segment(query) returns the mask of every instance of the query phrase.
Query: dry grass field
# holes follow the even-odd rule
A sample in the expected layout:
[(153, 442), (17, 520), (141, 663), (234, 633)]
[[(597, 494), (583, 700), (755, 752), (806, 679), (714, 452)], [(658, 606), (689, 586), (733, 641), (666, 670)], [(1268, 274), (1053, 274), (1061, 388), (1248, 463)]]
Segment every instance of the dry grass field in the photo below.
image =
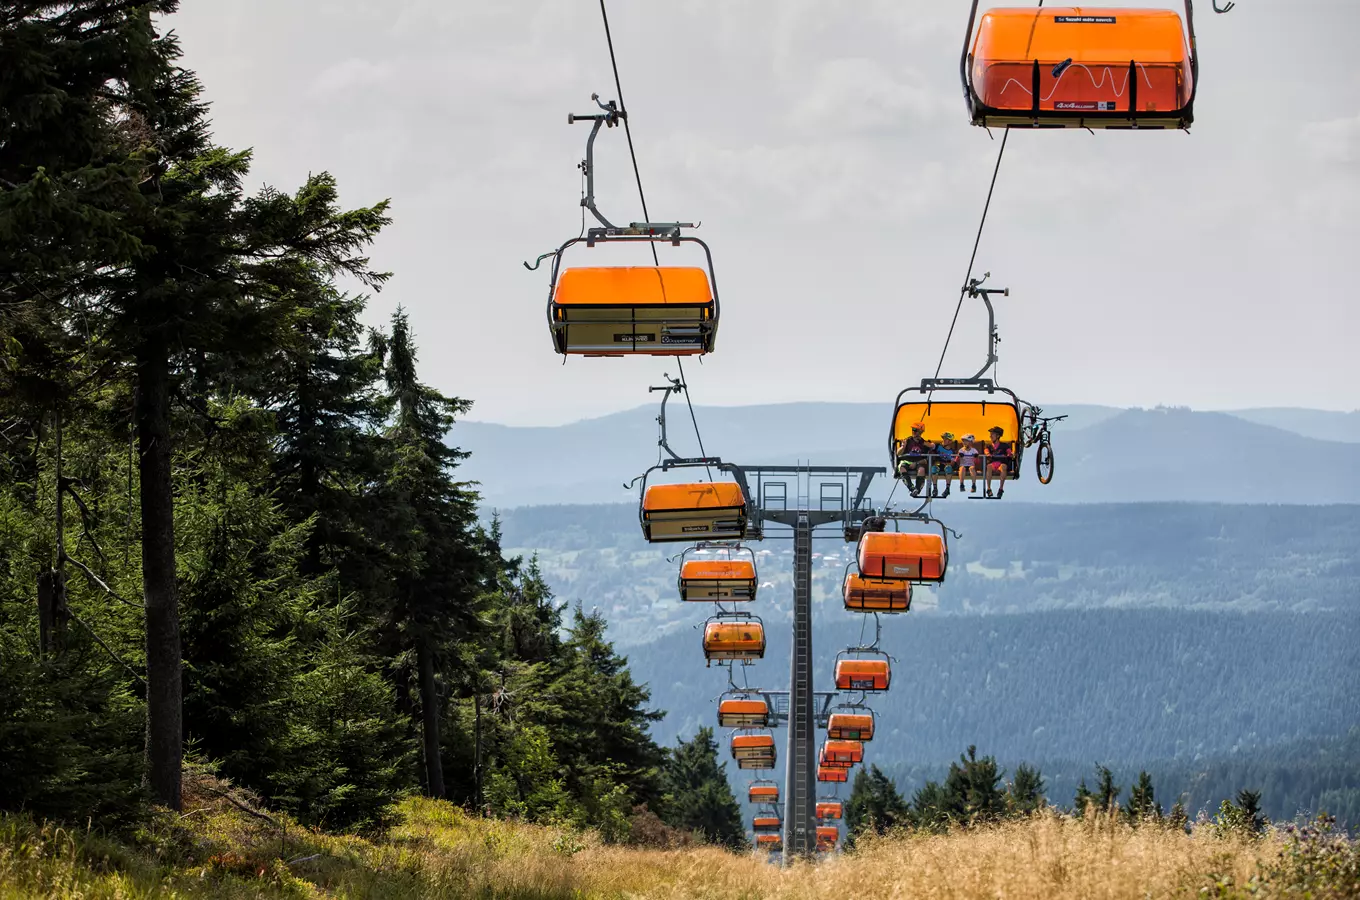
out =
[(185, 792), (189, 801), (182, 817), (163, 814), (128, 843), (115, 843), (92, 833), (39, 825), (20, 817), (0, 818), (0, 898), (245, 898), (249, 897), (428, 898), (757, 898), (943, 898), (947, 900), (1055, 898), (1278, 897), (1344, 898), (1360, 895), (1354, 846), (1341, 842), (1326, 860), (1300, 859), (1297, 842), (1278, 832), (1259, 839), (1220, 835), (1205, 827), (1190, 835), (1153, 826), (1134, 828), (1110, 820), (1078, 821), (1054, 814), (1000, 827), (938, 835), (903, 835), (877, 839), (853, 852), (781, 869), (756, 854), (736, 855), (712, 848), (656, 850), (605, 845), (590, 834), (472, 818), (446, 803), (411, 799), (401, 806), (401, 824), (368, 839), (309, 832), (272, 815), (269, 822), (228, 802), (209, 788)]

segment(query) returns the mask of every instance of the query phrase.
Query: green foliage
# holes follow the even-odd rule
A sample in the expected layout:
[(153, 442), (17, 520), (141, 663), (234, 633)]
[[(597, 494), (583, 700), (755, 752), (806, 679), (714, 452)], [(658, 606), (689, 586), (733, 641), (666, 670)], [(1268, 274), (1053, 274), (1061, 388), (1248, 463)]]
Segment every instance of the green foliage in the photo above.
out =
[[(389, 275), (372, 270), (365, 249), (388, 223), (387, 202), (346, 209), (335, 178), (321, 171), (290, 192), (270, 187), (246, 194), (252, 154), (214, 145), (201, 87), (166, 24), (174, 0), (78, 0), (0, 9), (0, 437), (0, 809), (25, 809), (66, 821), (127, 821), (146, 797), (178, 806), (183, 737), (220, 773), (308, 825), (361, 829), (383, 824), (394, 801), (419, 788), (479, 802), (499, 812), (597, 829), (609, 840), (623, 840), (635, 805), (659, 802), (661, 752), (650, 736), (649, 694), (606, 638), (604, 617), (576, 612), (567, 626), (535, 564), (501, 556), (499, 524), (477, 525), (473, 487), (456, 479), (464, 454), (449, 440), (456, 421), (471, 405), (421, 381), (412, 323), (399, 309), (385, 332), (366, 333), (360, 322), (366, 298), (341, 291), (340, 280), (378, 291)], [(51, 637), (40, 654), (35, 642), (38, 583), (54, 588)]]
[(1008, 816), (1021, 816), (1030, 815), (1044, 808), (1046, 803), (1045, 794), (1045, 785), (1040, 769), (1026, 763), (1021, 763), (1016, 767), (1012, 781), (1008, 784), (1006, 792), (1006, 812)]
[(909, 809), (892, 780), (875, 765), (859, 768), (852, 783), (851, 795), (845, 806), (845, 823), (850, 840), (867, 832), (884, 834), (891, 830), (911, 823), (913, 810)]
[(668, 825), (697, 833), (709, 841), (734, 850), (745, 850), (748, 845), (740, 808), (729, 784), (725, 762), (719, 762), (719, 747), (711, 727), (704, 726), (688, 741), (682, 740), (666, 753), (662, 776), (664, 796), (661, 819)]
[(1155, 793), (1151, 777), (1146, 771), (1140, 771), (1137, 782), (1132, 786), (1123, 810), (1127, 819), (1134, 824), (1150, 821), (1160, 821), (1163, 815), (1161, 807), (1155, 798)]

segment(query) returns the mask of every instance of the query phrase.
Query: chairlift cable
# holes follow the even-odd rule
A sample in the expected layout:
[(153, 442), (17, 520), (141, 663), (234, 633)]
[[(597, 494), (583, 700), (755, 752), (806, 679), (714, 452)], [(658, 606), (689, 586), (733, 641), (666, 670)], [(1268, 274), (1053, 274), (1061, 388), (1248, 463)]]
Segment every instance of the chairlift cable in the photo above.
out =
[(970, 258), (967, 271), (946, 340), (939, 359), (934, 377), (938, 379), (952, 337), (972, 273), (993, 194), (1010, 130), (1008, 126), (1003, 134), (1003, 139), (999, 150), (987, 196)]
[[(624, 113), (621, 118), (625, 133), (643, 214), (644, 221), (650, 221), (645, 195), (626, 110), (612, 37), (607, 15), (605, 0), (600, 0), (600, 8), (620, 110)], [(683, 385), (688, 409), (695, 432), (701, 456), (707, 457), (683, 369), (683, 361), (677, 357), (681, 380)], [(659, 259), (655, 243), (648, 242), (654, 261), (654, 265), (659, 266)], [(704, 466), (709, 480), (713, 480), (710, 467)]]

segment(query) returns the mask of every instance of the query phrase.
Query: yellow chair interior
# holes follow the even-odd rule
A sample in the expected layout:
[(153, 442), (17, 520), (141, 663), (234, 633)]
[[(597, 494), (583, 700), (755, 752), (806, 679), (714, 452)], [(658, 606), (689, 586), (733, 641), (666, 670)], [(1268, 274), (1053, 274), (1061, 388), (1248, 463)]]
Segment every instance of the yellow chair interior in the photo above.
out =
[[(939, 441), (946, 432), (952, 434), (955, 440), (962, 441), (964, 435), (973, 434), (978, 448), (982, 450), (990, 439), (990, 429), (997, 426), (1002, 429), (1000, 440), (1009, 444), (1012, 454), (1018, 459), (1021, 454), (1019, 404), (999, 400), (991, 401), (935, 400), (929, 402), (923, 400), (903, 402), (897, 407), (893, 429), (894, 451), (899, 442), (911, 436), (913, 423), (924, 424), (923, 438), (931, 442)], [(1010, 465), (1007, 476), (1013, 480), (1018, 477), (1018, 465)]]

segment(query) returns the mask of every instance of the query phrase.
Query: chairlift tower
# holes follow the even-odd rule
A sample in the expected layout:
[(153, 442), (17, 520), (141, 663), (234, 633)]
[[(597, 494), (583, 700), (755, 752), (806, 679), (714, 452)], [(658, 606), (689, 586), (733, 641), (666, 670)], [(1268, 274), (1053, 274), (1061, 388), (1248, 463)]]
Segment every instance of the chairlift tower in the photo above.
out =
[[(789, 537), (794, 542), (793, 611), (789, 690), (785, 691), (747, 689), (767, 700), (771, 726), (786, 724), (783, 864), (813, 856), (816, 851), (816, 728), (825, 727), (836, 692), (815, 690), (811, 603), (812, 543), (818, 530), (836, 526), (839, 540), (857, 542), (864, 520), (875, 513), (867, 494), (875, 476), (888, 474), (886, 467), (797, 465), (738, 466), (716, 457), (681, 457), (669, 447), (666, 422), (667, 399), (684, 391), (682, 380), (666, 376), (668, 384), (648, 388), (663, 395), (658, 418), (661, 461), (648, 471), (700, 466), (733, 476), (747, 504), (748, 528), (745, 540), (762, 540)], [(768, 531), (770, 526), (789, 529), (787, 533)], [(624, 487), (646, 481), (646, 473)]]
[[(817, 528), (836, 527), (841, 540), (856, 540), (864, 517), (874, 514), (867, 493), (874, 476), (887, 473), (884, 467), (804, 466), (729, 466), (751, 503), (751, 521), (757, 524), (761, 540), (783, 535), (771, 534), (766, 526), (786, 526), (793, 543), (793, 614), (789, 686), (786, 705), (771, 702), (772, 711), (783, 707), (787, 728), (785, 755), (786, 775), (784, 805), (784, 864), (789, 864), (797, 857), (811, 857), (816, 851), (816, 728), (825, 726), (836, 691), (815, 690), (811, 600), (812, 544)], [(783, 692), (767, 692), (771, 700)], [(794, 503), (789, 504), (791, 484)], [(816, 491), (815, 506), (810, 500)]]

